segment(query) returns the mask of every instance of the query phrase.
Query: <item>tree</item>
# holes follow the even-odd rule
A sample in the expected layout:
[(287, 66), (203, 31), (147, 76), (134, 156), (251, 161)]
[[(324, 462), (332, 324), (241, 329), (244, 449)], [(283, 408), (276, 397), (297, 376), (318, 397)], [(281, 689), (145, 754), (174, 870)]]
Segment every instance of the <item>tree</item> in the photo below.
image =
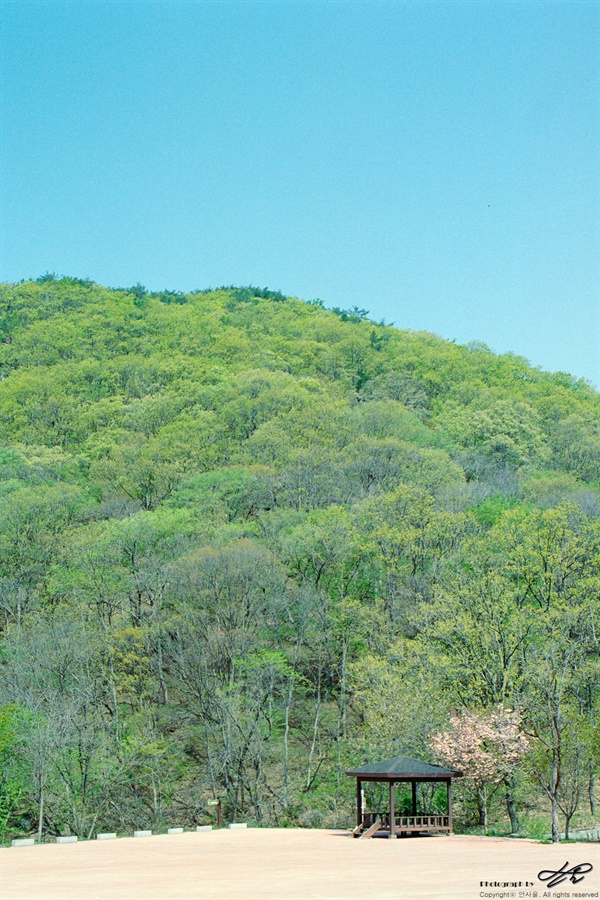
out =
[(430, 741), (433, 752), (441, 759), (463, 772), (475, 787), (481, 806), (484, 830), (488, 834), (488, 810), (490, 796), (500, 783), (511, 777), (531, 744), (522, 729), (522, 712), (505, 709), (501, 704), (494, 712), (482, 713), (463, 711), (450, 716), (450, 731), (433, 734)]
[(103, 805), (107, 785), (102, 776), (102, 759), (111, 756), (112, 739), (106, 721), (106, 684), (103, 674), (100, 645), (88, 630), (67, 618), (46, 619), (39, 616), (28, 628), (23, 628), (5, 641), (3, 666), (0, 672), (0, 701), (17, 706), (21, 712), (17, 753), (28, 776), (26, 793), (36, 808), (38, 840), (48, 826), (56, 832), (65, 822), (75, 834), (87, 835), (93, 827), (99, 810)]

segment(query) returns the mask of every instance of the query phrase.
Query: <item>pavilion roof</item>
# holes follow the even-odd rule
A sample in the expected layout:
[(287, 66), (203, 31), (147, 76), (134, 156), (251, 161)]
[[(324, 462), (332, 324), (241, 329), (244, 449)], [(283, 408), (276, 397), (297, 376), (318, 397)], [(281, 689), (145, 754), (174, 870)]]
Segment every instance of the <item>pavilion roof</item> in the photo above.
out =
[(423, 761), (408, 757), (402, 756), (370, 764), (347, 772), (348, 776), (374, 780), (381, 779), (381, 780), (412, 779), (428, 780), (445, 779), (453, 777), (461, 777), (463, 773), (459, 771), (427, 763)]

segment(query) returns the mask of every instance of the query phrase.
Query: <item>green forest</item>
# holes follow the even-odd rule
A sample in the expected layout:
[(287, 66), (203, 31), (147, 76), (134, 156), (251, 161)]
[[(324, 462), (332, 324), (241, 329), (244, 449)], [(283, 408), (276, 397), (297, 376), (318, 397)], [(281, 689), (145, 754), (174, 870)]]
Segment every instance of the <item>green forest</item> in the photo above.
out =
[(156, 829), (214, 822), (214, 798), (222, 798), (224, 820), (268, 826), (353, 827), (355, 785), (346, 770), (400, 754), (464, 770), (455, 787), (455, 829), (556, 839), (598, 821), (600, 754), (600, 395), (585, 381), (531, 367), (524, 358), (371, 321), (366, 309), (329, 309), (266, 289), (225, 287), (188, 293), (106, 288), (88, 281), (49, 275), (0, 289), (0, 839)]

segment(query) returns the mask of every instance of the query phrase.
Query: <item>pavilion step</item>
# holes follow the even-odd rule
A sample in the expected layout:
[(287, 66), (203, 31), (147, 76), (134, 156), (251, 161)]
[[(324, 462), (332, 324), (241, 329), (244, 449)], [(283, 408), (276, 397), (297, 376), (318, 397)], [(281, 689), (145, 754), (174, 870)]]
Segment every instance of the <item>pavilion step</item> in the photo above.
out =
[(371, 838), (376, 831), (379, 830), (382, 824), (380, 819), (377, 819), (366, 831), (359, 836), (359, 839), (366, 839)]

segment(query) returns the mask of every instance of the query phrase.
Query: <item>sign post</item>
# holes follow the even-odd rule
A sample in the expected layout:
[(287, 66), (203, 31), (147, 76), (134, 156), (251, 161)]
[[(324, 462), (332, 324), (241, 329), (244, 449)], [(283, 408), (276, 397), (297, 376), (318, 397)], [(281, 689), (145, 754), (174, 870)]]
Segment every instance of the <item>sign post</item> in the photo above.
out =
[(222, 816), (221, 797), (213, 800), (209, 800), (207, 803), (208, 806), (217, 806), (217, 828), (222, 827)]

